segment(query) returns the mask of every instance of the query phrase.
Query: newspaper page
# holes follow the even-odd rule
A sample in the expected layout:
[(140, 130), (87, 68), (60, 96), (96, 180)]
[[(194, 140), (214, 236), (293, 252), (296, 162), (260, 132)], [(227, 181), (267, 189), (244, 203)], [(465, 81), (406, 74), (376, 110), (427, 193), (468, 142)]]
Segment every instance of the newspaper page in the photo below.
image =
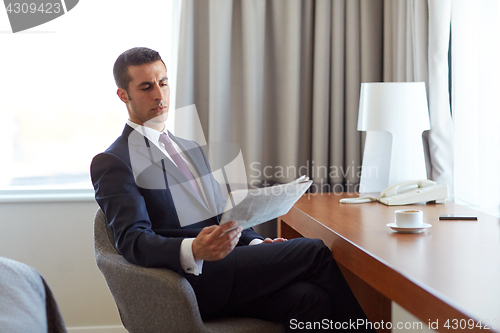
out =
[(231, 192), (221, 219), (220, 224), (226, 223), (230, 221), (235, 221), (245, 229), (268, 221), (286, 214), (292, 208), (295, 203), (307, 190), (311, 186), (312, 182), (308, 177), (303, 176), (287, 184), (248, 190), (238, 190)]

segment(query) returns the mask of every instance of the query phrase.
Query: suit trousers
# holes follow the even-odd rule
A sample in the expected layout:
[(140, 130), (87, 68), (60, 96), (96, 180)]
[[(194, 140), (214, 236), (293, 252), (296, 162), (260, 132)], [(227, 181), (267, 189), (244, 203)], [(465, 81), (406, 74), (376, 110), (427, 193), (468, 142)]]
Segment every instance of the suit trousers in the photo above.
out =
[[(329, 329), (335, 327), (335, 323), (351, 322), (359, 319), (366, 320), (366, 316), (353, 295), (330, 251), (320, 239), (297, 238), (285, 242), (267, 243), (250, 246), (235, 247), (235, 274), (231, 293), (226, 304), (217, 315), (222, 316), (231, 316), (250, 317), (285, 323), (286, 332), (307, 331), (317, 331), (318, 326)], [(307, 329), (307, 323), (318, 323), (316, 328)]]

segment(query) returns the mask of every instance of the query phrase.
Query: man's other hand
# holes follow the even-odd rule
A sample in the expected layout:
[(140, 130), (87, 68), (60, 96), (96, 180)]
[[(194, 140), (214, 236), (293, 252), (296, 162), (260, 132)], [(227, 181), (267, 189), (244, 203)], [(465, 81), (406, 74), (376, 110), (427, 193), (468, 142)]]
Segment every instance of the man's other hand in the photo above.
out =
[(192, 244), (192, 250), (195, 259), (211, 261), (220, 260), (229, 254), (234, 248), (238, 242), (243, 228), (239, 227), (229, 231), (228, 230), (237, 226), (235, 220), (221, 225), (215, 225), (203, 228), (202, 230), (195, 239)]
[(269, 243), (280, 242), (287, 241), (287, 239), (283, 238), (275, 238), (273, 239), (269, 238), (265, 238), (263, 241), (263, 243)]

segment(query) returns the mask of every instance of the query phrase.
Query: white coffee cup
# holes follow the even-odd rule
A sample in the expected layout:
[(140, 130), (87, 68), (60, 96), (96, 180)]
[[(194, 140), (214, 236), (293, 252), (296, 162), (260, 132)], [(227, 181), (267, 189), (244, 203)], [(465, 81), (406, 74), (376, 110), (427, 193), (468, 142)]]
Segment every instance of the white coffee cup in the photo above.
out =
[(395, 211), (395, 222), (398, 227), (418, 227), (422, 225), (423, 223), (423, 213), (421, 210), (409, 209), (407, 210), (399, 210)]

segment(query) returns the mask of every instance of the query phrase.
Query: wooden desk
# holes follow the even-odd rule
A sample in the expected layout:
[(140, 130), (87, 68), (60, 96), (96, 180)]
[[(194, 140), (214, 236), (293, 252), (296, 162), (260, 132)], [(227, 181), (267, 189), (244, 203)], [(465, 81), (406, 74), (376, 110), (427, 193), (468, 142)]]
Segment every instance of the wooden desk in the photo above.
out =
[[(500, 332), (500, 219), (453, 203), (404, 206), (388, 206), (378, 203), (352, 204), (340, 204), (338, 199), (355, 195), (316, 194), (310, 195), (305, 194), (287, 214), (278, 219), (278, 236), (289, 238), (300, 236), (322, 239), (331, 249), (334, 256), (371, 322), (390, 321), (390, 300), (394, 301), (416, 316), (425, 324), (438, 321), (438, 331), (454, 331), (471, 319), (483, 325), (488, 325), (491, 331)], [(410, 208), (421, 209), (424, 213), (424, 222), (433, 225), (422, 234), (397, 234), (385, 225), (394, 221), (394, 210)], [(478, 221), (438, 221), (439, 214), (466, 214), (478, 216)], [(474, 327), (471, 331), (488, 332), (484, 328)], [(443, 327), (448, 320), (449, 328)]]

